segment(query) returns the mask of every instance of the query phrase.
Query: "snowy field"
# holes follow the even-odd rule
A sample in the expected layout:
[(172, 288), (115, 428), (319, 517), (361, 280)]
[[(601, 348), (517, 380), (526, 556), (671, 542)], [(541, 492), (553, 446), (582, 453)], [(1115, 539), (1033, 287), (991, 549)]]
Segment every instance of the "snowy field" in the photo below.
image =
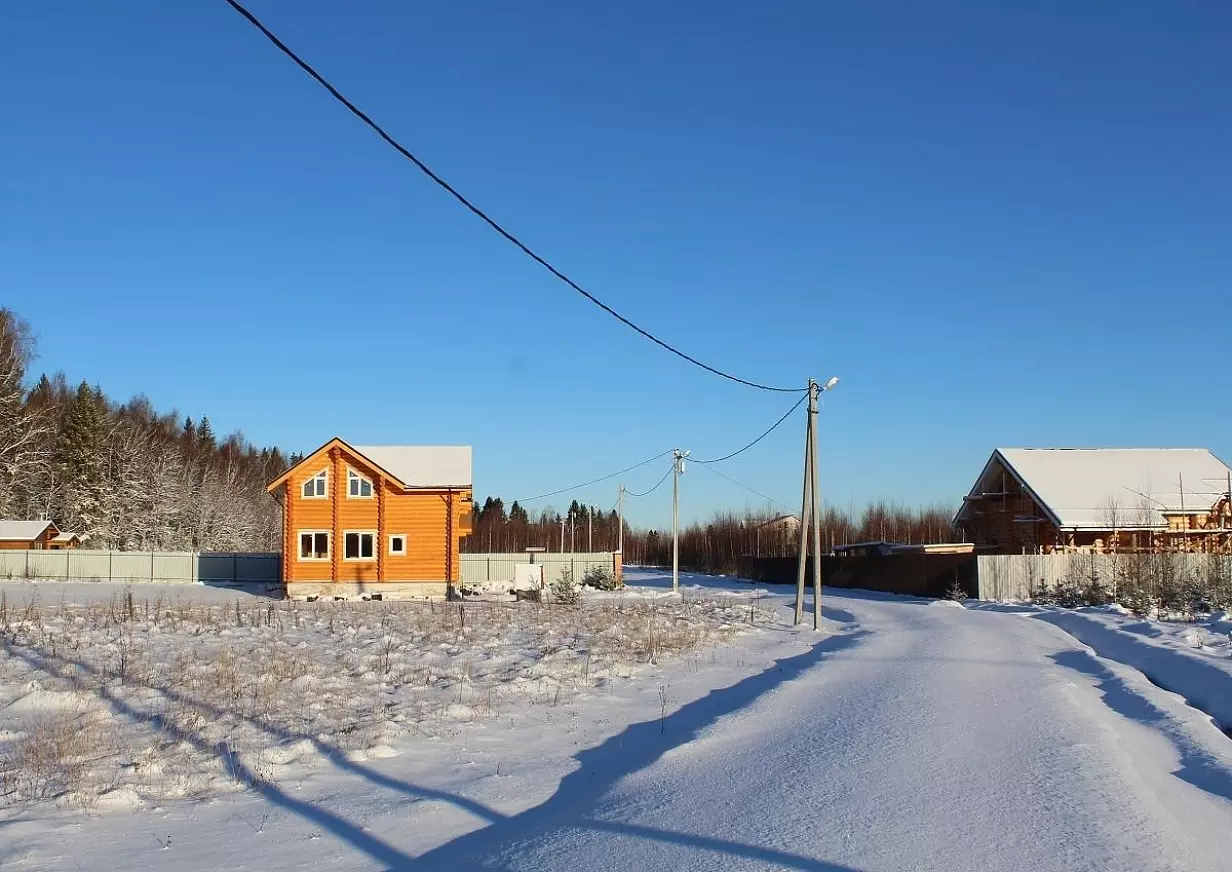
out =
[(1217, 727), (1232, 675), (1226, 621), (1173, 627), (1111, 612), (949, 603), (851, 591), (828, 592), (823, 632), (790, 626), (789, 591), (687, 575), (679, 597), (658, 572), (629, 571), (626, 592), (592, 595), (581, 608), (513, 604), (285, 603), (204, 588), (111, 588), (95, 585), (0, 585), (0, 869), (395, 869), (1218, 870), (1232, 857), (1232, 741)]

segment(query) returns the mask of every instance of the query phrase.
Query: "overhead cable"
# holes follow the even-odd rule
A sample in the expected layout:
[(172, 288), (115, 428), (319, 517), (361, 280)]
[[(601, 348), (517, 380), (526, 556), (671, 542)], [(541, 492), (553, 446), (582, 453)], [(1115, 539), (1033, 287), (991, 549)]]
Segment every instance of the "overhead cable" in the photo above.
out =
[(694, 460), (695, 463), (704, 464), (712, 464), (726, 461), (748, 450), (760, 442), (776, 429), (807, 399), (807, 395), (801, 397), (787, 412), (765, 431), (751, 442), (737, 450), (721, 457), (710, 459)]
[(648, 490), (640, 493), (637, 493), (626, 490), (624, 496), (638, 498), (647, 496), (657, 490), (672, 473), (673, 469), (670, 466), (661, 479), (652, 487)]
[(742, 483), (721, 472), (717, 469), (711, 466), (703, 466), (702, 468), (721, 477), (751, 493), (779, 506), (790, 511), (790, 507), (785, 504)]
[(263, 34), (266, 38), (353, 114), (400, 154), (411, 162), (424, 174), (495, 231), (562, 282), (619, 321), (649, 340), (686, 361), (719, 377), (760, 390), (789, 393), (807, 391), (807, 388), (776, 387), (744, 379), (704, 363), (642, 328), (590, 293), (479, 208), (399, 142), (352, 102), (281, 40), (237, 0), (224, 0), (238, 13)]
[(527, 498), (514, 501), (522, 504), (584, 488), (610, 479), (653, 462), (671, 453), (670, 449), (657, 455), (625, 468), (604, 476), (583, 483)]

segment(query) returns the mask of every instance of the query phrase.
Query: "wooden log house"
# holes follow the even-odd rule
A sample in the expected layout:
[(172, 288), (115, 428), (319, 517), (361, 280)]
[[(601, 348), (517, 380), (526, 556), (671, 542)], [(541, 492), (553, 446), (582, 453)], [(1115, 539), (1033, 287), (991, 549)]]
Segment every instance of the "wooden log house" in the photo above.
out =
[(335, 437), (268, 484), (268, 489), (283, 505), (282, 571), (288, 598), (378, 596), (383, 599), (442, 598), (459, 582), (459, 544), (472, 528), (471, 450), (469, 446), (353, 446)]
[(1005, 554), (1067, 552), (1187, 552), (1232, 553), (1232, 470), (1207, 449), (1150, 448), (1108, 449), (1002, 448), (995, 450), (964, 500), (953, 522), (967, 540), (983, 551)]

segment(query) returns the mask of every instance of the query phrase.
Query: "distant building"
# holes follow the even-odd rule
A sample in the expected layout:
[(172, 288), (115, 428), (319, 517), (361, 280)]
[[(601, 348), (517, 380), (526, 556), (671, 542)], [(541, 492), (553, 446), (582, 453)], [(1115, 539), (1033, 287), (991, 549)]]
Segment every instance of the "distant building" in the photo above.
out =
[(895, 543), (878, 540), (869, 542), (851, 543), (834, 547), (833, 552), (836, 557), (854, 558), (859, 557), (875, 557), (908, 554), (970, 554), (975, 552), (974, 543), (923, 543), (911, 544)]
[(78, 534), (60, 530), (56, 524), (50, 521), (0, 520), (0, 550), (58, 550), (78, 547), (82, 539)]
[(1002, 448), (994, 451), (953, 520), (967, 542), (1003, 553), (1070, 551), (1192, 551), (1232, 553), (1232, 470), (1207, 449), (1076, 449)]
[(793, 514), (783, 514), (755, 526), (756, 556), (785, 556), (798, 546), (801, 524), (801, 519)]

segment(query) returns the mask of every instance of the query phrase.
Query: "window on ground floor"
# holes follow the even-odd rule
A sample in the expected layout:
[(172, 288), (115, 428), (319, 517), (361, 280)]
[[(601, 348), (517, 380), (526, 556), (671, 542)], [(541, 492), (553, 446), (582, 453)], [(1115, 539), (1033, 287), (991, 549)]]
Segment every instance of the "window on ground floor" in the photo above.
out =
[(374, 544), (375, 534), (371, 532), (345, 532), (344, 537), (344, 559), (349, 560), (374, 560)]
[(317, 560), (328, 560), (330, 556), (330, 533), (323, 531), (299, 531), (299, 557), (300, 561)]
[(407, 552), (406, 544), (407, 540), (405, 534), (393, 534), (389, 536), (389, 555), (404, 556)]

